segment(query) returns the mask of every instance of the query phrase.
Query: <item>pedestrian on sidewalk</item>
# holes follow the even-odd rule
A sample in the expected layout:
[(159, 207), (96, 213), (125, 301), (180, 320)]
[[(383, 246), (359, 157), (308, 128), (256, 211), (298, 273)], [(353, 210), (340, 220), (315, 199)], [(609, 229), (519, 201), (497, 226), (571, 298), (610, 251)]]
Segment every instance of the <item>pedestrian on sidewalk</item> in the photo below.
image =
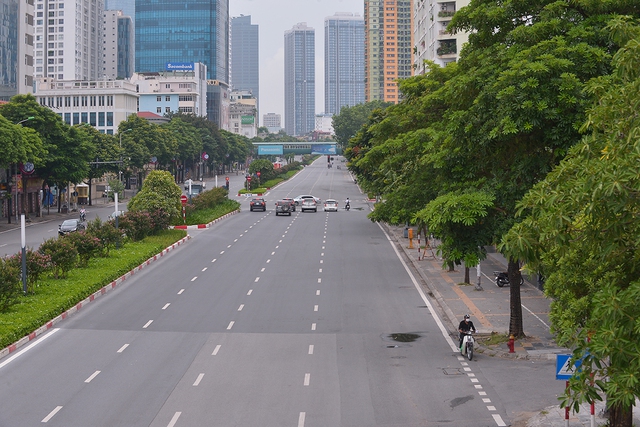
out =
[(470, 331), (471, 331), (476, 334), (476, 329), (473, 323), (470, 319), (470, 318), (469, 314), (465, 314), (463, 319), (460, 323), (458, 329), (460, 334), (459, 337), (459, 349), (462, 345), (463, 339), (466, 334)]

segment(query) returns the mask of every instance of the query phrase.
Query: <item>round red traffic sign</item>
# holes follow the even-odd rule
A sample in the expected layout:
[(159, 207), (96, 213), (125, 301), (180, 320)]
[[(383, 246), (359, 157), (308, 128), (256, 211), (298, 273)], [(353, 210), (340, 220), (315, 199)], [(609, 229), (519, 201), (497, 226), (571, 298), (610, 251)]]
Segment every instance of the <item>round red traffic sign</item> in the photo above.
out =
[(186, 195), (182, 194), (180, 198), (182, 205), (186, 205), (188, 199)]

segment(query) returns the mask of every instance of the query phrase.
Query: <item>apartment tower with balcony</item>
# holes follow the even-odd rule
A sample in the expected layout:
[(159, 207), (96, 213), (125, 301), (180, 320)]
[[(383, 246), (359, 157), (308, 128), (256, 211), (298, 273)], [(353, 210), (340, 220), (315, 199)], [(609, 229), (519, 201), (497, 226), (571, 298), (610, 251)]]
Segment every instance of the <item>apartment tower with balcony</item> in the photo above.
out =
[(129, 78), (133, 75), (134, 69), (134, 30), (132, 18), (125, 15), (123, 11), (119, 10), (106, 10), (104, 14), (103, 25), (104, 42), (103, 43), (103, 65), (102, 74), (105, 79)]
[(413, 67), (413, 0), (365, 0), (364, 5), (365, 33), (365, 98), (367, 102), (375, 100), (398, 103), (402, 98), (397, 85), (398, 80), (411, 77)]
[(414, 31), (415, 49), (414, 66), (416, 74), (422, 74), (426, 72), (424, 61), (429, 60), (441, 66), (457, 61), (462, 45), (468, 41), (468, 33), (462, 32), (455, 34), (450, 33), (447, 28), (455, 12), (461, 8), (469, 4), (469, 0), (442, 1), (430, 0), (414, 0)]

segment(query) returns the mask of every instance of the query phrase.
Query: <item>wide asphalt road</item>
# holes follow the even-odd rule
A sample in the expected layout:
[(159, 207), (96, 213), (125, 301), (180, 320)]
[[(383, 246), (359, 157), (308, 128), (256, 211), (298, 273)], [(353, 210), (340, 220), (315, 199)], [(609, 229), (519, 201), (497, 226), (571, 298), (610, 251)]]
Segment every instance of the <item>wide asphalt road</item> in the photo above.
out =
[[(243, 426), (248, 427), (501, 426), (508, 415), (478, 363), (468, 363), (458, 355), (423, 292), (418, 288), (381, 228), (367, 219), (368, 205), (344, 169), (329, 169), (321, 159), (267, 195), (267, 212), (249, 212), (248, 201), (243, 201), (243, 211), (205, 230), (192, 232), (195, 238), (124, 282), (120, 288), (95, 301), (20, 351), (0, 360), (0, 426), (78, 426)], [(352, 199), (352, 211), (304, 213), (275, 217), (275, 200), (309, 193), (321, 198)]]

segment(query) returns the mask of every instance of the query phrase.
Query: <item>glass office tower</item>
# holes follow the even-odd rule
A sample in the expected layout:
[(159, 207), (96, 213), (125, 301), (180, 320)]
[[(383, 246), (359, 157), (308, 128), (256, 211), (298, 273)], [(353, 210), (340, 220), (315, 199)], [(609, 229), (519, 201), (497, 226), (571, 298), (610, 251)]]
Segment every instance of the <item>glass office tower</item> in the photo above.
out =
[(251, 91), (254, 97), (259, 100), (259, 26), (251, 23), (251, 16), (245, 16), (235, 17), (231, 19), (231, 81), (233, 89), (238, 91), (247, 90)]
[(364, 102), (364, 85), (365, 81), (364, 64), (365, 30), (363, 17), (349, 13), (337, 13), (333, 16), (325, 18), (325, 114), (339, 114), (341, 107), (346, 106), (353, 106)]
[(157, 72), (165, 70), (166, 63), (188, 63), (203, 62), (207, 67), (207, 79), (229, 83), (229, 0), (135, 0), (135, 72)]
[(315, 30), (304, 23), (299, 23), (285, 33), (285, 62), (284, 66), (285, 106), (285, 130), (288, 135), (299, 136), (307, 134), (313, 131), (315, 127)]
[(122, 10), (126, 16), (129, 16), (135, 25), (135, 1), (129, 0), (105, 0), (105, 10)]

